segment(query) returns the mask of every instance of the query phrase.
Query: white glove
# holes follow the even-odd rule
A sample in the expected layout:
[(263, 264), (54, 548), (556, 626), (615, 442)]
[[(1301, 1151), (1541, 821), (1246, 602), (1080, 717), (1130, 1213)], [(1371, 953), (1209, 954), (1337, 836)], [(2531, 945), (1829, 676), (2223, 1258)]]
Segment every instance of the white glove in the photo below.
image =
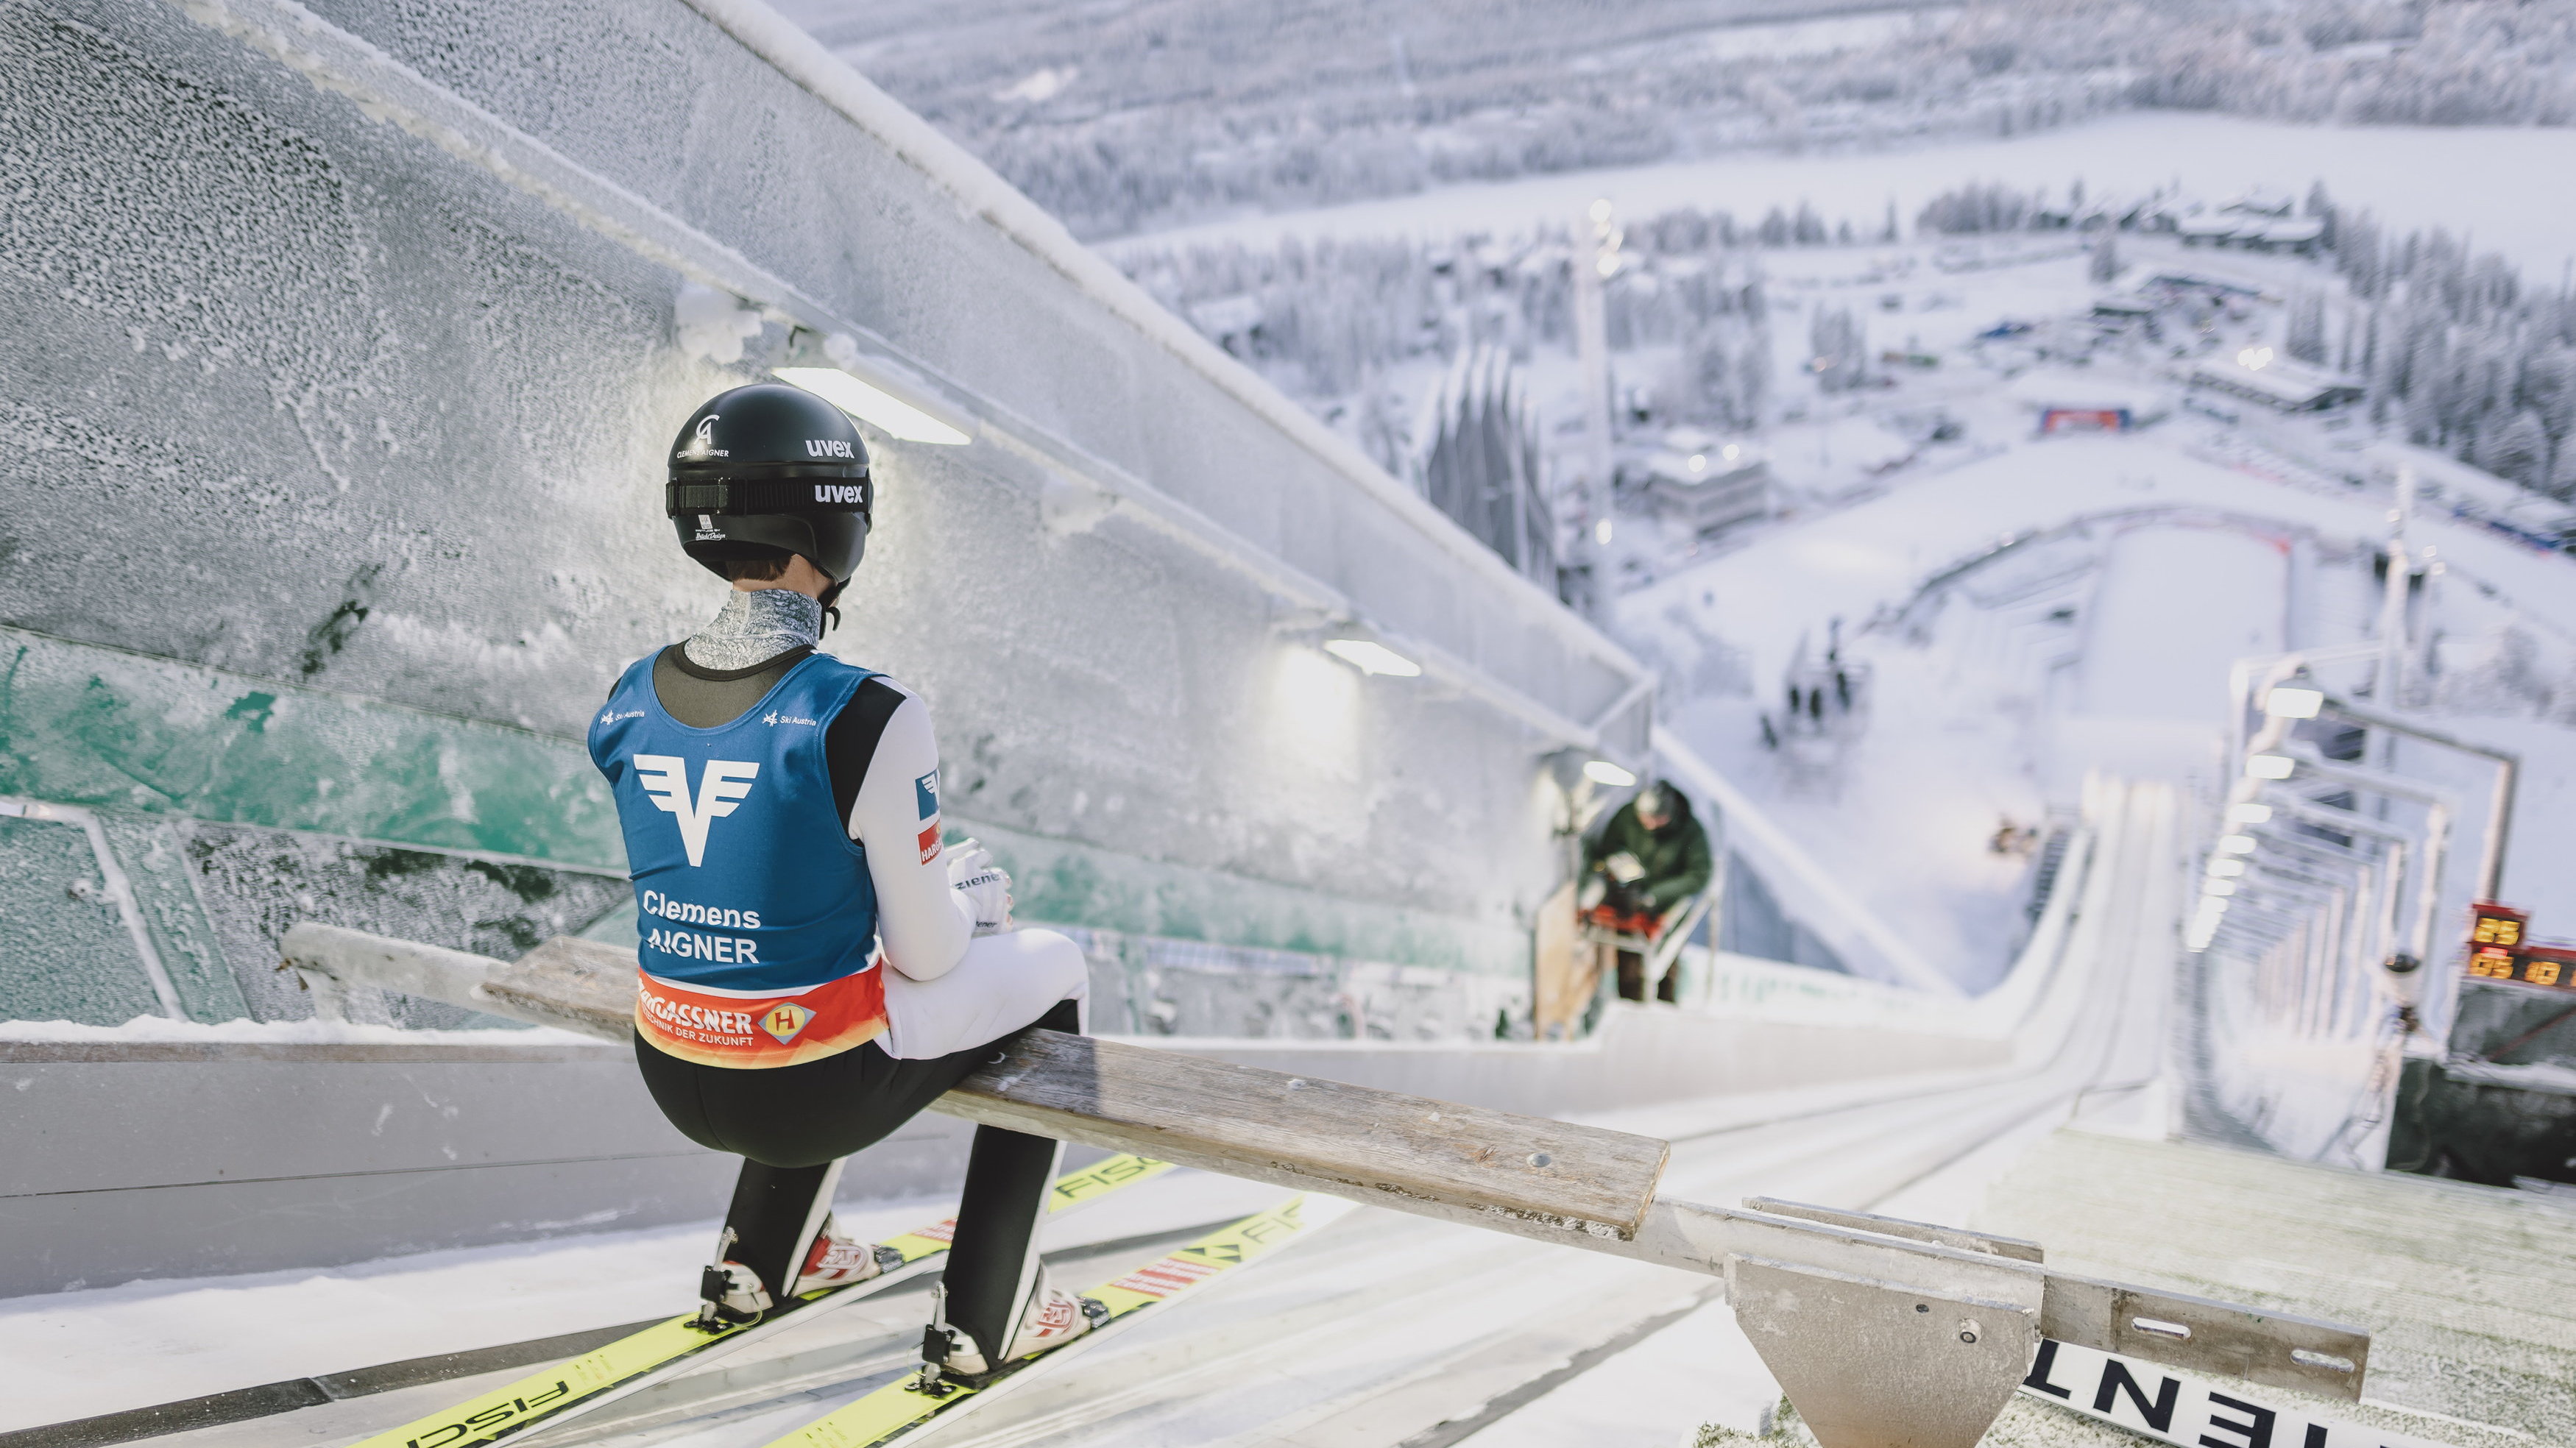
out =
[(1631, 884), (1645, 876), (1646, 870), (1632, 853), (1620, 852), (1609, 857), (1603, 862), (1608, 874), (1621, 885)]
[(1012, 929), (1010, 877), (994, 863), (991, 852), (971, 837), (950, 849), (947, 867), (950, 888), (957, 893), (973, 926), (973, 935), (980, 937)]

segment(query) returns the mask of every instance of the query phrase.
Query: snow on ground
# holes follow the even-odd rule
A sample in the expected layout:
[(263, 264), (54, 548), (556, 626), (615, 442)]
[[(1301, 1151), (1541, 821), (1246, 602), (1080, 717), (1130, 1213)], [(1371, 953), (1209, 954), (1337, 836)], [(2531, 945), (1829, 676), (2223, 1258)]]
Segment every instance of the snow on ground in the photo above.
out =
[(596, 1038), (548, 1027), (469, 1029), (421, 1029), (310, 1019), (259, 1023), (244, 1018), (216, 1024), (174, 1020), (155, 1016), (138, 1016), (118, 1026), (98, 1026), (65, 1021), (0, 1021), (0, 1042), (79, 1044), (98, 1043), (257, 1043), (556, 1046), (604, 1044)]
[[(1750, 694), (1706, 693), (1681, 706), (1675, 727), (1710, 761), (1730, 773), (1824, 864), (1857, 884), (1891, 924), (1965, 984), (1984, 984), (2001, 968), (2021, 875), (1986, 849), (1999, 814), (2034, 823), (2043, 802), (2094, 763), (2211, 776), (2182, 766), (2213, 744), (2224, 724), (2223, 686), (2234, 658), (2280, 647), (2284, 602), (2279, 538), (2162, 526), (2121, 539), (2093, 607), (2073, 611), (2084, 636), (2063, 645), (2085, 663), (2052, 731), (2030, 727), (2044, 696), (2018, 697), (2011, 681), (1935, 662), (1956, 639), (1925, 653), (1860, 625), (1907, 601), (1925, 576), (2016, 537), (2116, 510), (2165, 507), (2235, 515), (2364, 547), (2385, 535), (2389, 497), (2382, 491), (2299, 483), (2195, 456), (2212, 432), (2182, 419), (2140, 434), (2027, 441), (1985, 459), (1899, 483), (1881, 497), (1756, 533), (1739, 548), (1627, 595), (1618, 605), (1622, 630), (1648, 634), (1682, 628), (1731, 652)], [(1851, 657), (1876, 669), (1876, 696), (1858, 732), (1825, 762), (1762, 747), (1756, 714), (1780, 709), (1779, 682), (1801, 654), (1820, 655), (1837, 617)], [(2419, 517), (2413, 535), (2447, 563), (2446, 587), (2496, 593), (2547, 624), (2576, 627), (2576, 564), (2468, 522)], [(2576, 919), (2576, 893), (2553, 863), (2576, 846), (2576, 824), (2531, 793), (2520, 810), (2506, 893), (2560, 919)], [(2576, 762), (2564, 729), (2533, 720), (2454, 720), (2470, 737), (2511, 737), (2532, 751), (2536, 791), (2561, 791)], [(2043, 770), (2051, 742), (2065, 757)]]
[[(261, 1384), (649, 1319), (687, 1310), (719, 1222), (707, 1222), (416, 1254), (326, 1269), (131, 1283), (109, 1288), (0, 1299), (0, 1361), (12, 1365), (0, 1401), (0, 1432)], [(1045, 1244), (1051, 1249), (1200, 1226), (1273, 1204), (1278, 1188), (1184, 1169), (1048, 1223)], [(840, 1230), (873, 1241), (940, 1219), (955, 1208), (950, 1200), (927, 1200), (836, 1209)]]
[(2059, 130), (1890, 150), (1806, 155), (1748, 155), (1617, 170), (1554, 174), (1489, 185), (1444, 187), (1410, 196), (1173, 229), (1103, 246), (1114, 258), (1127, 246), (1226, 240), (1266, 242), (1281, 236), (1417, 236), (1445, 240), (1467, 232), (1570, 226), (1592, 200), (1607, 197), (1630, 218), (1686, 207), (1727, 209), (1742, 223), (1756, 222), (1769, 208), (1811, 201), (1827, 219), (1876, 224), (1892, 199), (1905, 226), (1931, 197), (1971, 179), (2062, 190), (2080, 176), (2091, 192), (2139, 193), (2178, 182), (2189, 191), (2219, 201), (2253, 188), (2304, 188), (2320, 178), (2340, 204), (2372, 210), (2397, 233), (2437, 226), (2474, 236), (2480, 249), (2497, 251), (2535, 276), (2554, 276), (2573, 251), (2560, 210), (2531, 203), (2531, 179), (2576, 171), (2576, 128), (2306, 126), (2222, 115), (2159, 112), (2123, 114)]
[(2227, 666), (2237, 658), (2282, 652), (2288, 588), (2285, 544), (2234, 532), (2161, 527), (2123, 534), (2109, 547), (2092, 607), (2085, 612), (2075, 705), (2058, 723), (2060, 771), (2100, 768), (2127, 777), (2213, 779), (2229, 707)]
[[(13, 1365), (8, 1393), (0, 1396), (0, 1432), (304, 1376), (641, 1320), (684, 1308), (718, 1223), (712, 1220), (683, 1226), (578, 1235), (541, 1242), (432, 1252), (317, 1271), (289, 1271), (157, 1282), (0, 1300), (0, 1357)], [(946, 1212), (947, 1207), (926, 1203), (880, 1213), (891, 1231)]]

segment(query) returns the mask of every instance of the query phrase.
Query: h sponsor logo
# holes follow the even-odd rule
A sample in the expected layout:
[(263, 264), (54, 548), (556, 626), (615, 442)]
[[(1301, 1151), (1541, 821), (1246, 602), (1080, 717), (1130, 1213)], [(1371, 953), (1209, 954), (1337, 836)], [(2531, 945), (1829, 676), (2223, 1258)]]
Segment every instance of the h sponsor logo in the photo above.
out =
[(690, 790), (687, 761), (681, 757), (639, 754), (632, 756), (639, 783), (660, 809), (676, 816), (689, 865), (701, 866), (711, 822), (730, 815), (749, 793), (760, 768), (759, 763), (718, 760), (706, 761), (694, 798)]
[(783, 1002), (766, 1009), (759, 1018), (759, 1027), (783, 1045), (790, 1044), (813, 1018), (815, 1013), (809, 1009), (793, 1002)]
[(934, 819), (940, 813), (938, 771), (934, 770), (915, 779), (919, 819), (924, 820)]

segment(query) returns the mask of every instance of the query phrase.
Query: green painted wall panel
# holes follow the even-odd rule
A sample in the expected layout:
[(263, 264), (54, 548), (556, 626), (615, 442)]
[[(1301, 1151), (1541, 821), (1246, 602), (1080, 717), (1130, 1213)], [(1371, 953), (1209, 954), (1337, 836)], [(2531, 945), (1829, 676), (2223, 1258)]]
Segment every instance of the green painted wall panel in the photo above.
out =
[(981, 840), (1012, 877), (1017, 914), (1022, 918), (1164, 937), (1497, 975), (1525, 975), (1530, 965), (1526, 933), (1429, 912), (1355, 901), (1214, 871), (1127, 856), (1080, 843), (1037, 836), (987, 824), (951, 820), (949, 838), (971, 835)]
[(0, 794), (596, 866), (620, 867), (623, 854), (609, 794), (577, 743), (522, 730), (371, 702), (15, 630), (0, 629)]

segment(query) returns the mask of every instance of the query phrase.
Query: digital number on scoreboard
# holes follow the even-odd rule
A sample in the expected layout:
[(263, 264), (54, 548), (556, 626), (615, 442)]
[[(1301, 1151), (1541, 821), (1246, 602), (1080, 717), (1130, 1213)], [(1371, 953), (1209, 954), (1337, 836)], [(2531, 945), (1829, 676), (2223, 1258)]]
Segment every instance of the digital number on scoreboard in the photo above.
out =
[(2465, 967), (2469, 977), (2576, 991), (2576, 949), (2537, 946), (2527, 943), (2528, 913), (2482, 901), (2476, 905)]

